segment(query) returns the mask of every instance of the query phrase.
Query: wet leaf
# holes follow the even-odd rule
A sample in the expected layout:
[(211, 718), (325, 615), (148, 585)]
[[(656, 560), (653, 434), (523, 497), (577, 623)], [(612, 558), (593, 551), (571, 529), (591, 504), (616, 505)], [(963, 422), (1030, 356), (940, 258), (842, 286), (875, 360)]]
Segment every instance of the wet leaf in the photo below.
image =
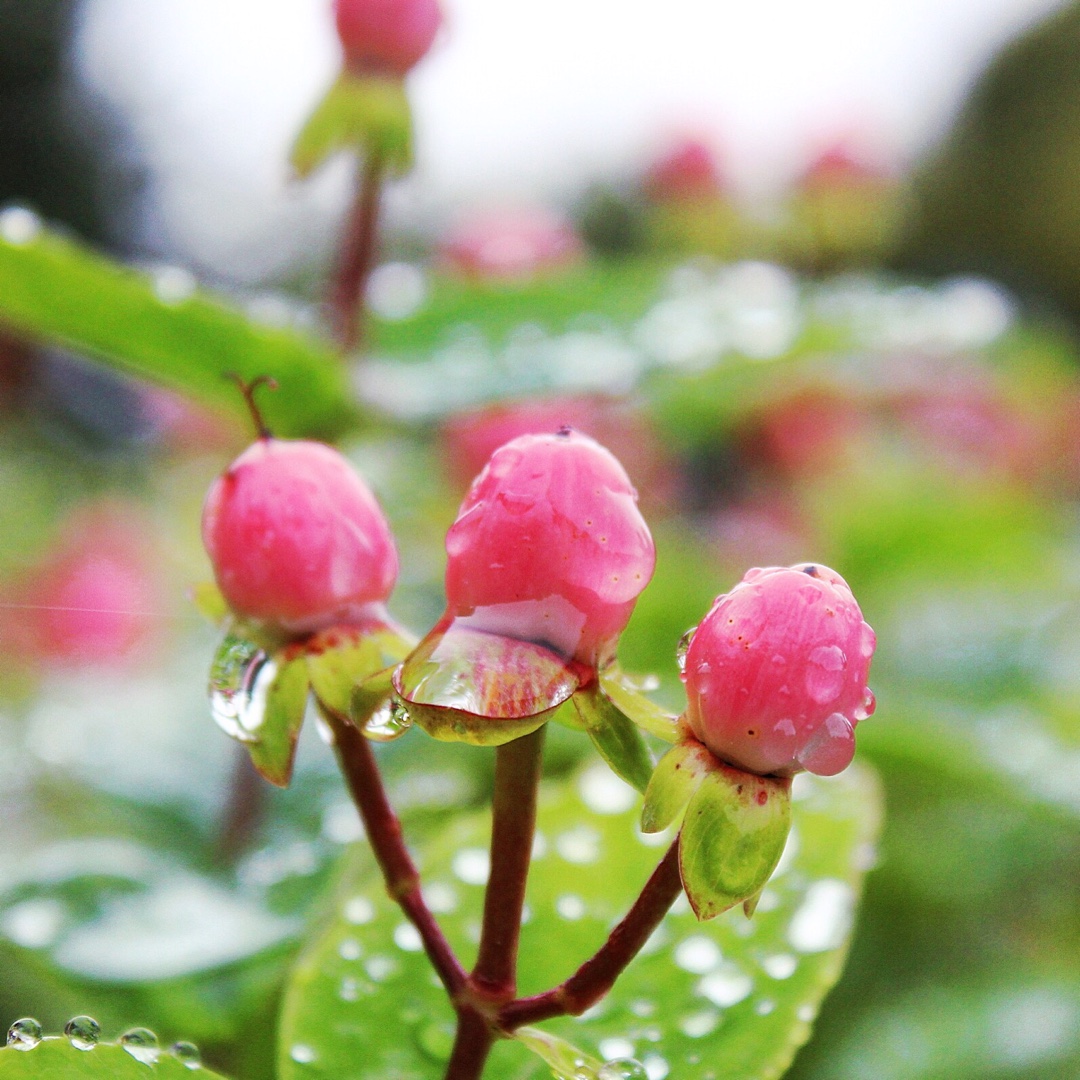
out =
[(308, 668), (302, 655), (293, 655), (290, 659), (288, 650), (268, 661), (275, 669), (272, 675), (260, 673), (259, 681), (270, 678), (265, 697), (265, 716), (259, 728), (257, 741), (248, 745), (252, 762), (263, 777), (279, 787), (286, 787), (291, 780), (297, 742), (304, 719), (309, 687)]
[(597, 1059), (587, 1055), (574, 1045), (550, 1032), (530, 1027), (522, 1027), (515, 1032), (514, 1037), (547, 1064), (555, 1080), (579, 1080), (584, 1074), (595, 1073), (601, 1064)]
[(690, 800), (706, 777), (716, 766), (716, 759), (696, 739), (686, 739), (675, 746), (662, 757), (653, 774), (645, 794), (641, 825), (643, 831), (647, 833), (659, 832), (669, 827)]
[[(579, 1018), (561, 1018), (539, 1026), (597, 1059), (637, 1057), (653, 1075), (690, 1080), (776, 1080), (808, 1035), (821, 1000), (840, 973), (864, 869), (871, 859), (878, 826), (878, 788), (871, 771), (859, 765), (834, 778), (799, 777), (795, 783), (793, 837), (752, 922), (735, 910), (703, 925), (681, 900), (605, 1001)], [(283, 1012), (279, 1058), (281, 1080), (334, 1080), (355, 1075), (360, 1061), (364, 1080), (439, 1080), (452, 1042), (453, 1014), (412, 931), (386, 893), (367, 848), (359, 844), (347, 855), (331, 921), (321, 925), (291, 976)], [(644, 837), (636, 828), (637, 798), (599, 761), (571, 781), (544, 788), (527, 900), (529, 917), (522, 931), (520, 993), (537, 993), (559, 983), (600, 946), (614, 921), (623, 915), (668, 845), (671, 836)], [(420, 846), (426, 894), (451, 943), (468, 966), (474, 961), (487, 867), (488, 814), (449, 822), (429, 844)], [(524, 1047), (507, 1040), (496, 1045), (485, 1076), (501, 1080), (546, 1080), (552, 1070)]]
[(646, 790), (653, 772), (654, 759), (640, 731), (603, 692), (595, 680), (590, 686), (575, 693), (572, 700), (586, 730), (600, 754), (617, 775), (642, 792)]
[(598, 675), (602, 691), (621, 712), (643, 730), (670, 743), (676, 742), (679, 736), (676, 718), (646, 697), (626, 674), (613, 664)]
[(697, 789), (686, 810), (680, 838), (680, 870), (689, 901), (699, 918), (705, 921), (756, 896), (765, 885), (781, 857), (791, 824), (790, 780), (761, 777), (717, 763)]
[(394, 673), (394, 687), (411, 717), (435, 738), (491, 746), (500, 745), (535, 730), (578, 689), (578, 674), (561, 657), (540, 645), (453, 625), (431, 632)]
[(221, 1075), (201, 1066), (191, 1044), (178, 1044), (173, 1048), (164, 1047), (155, 1055), (143, 1052), (132, 1042), (127, 1049), (118, 1043), (100, 1043), (87, 1050), (75, 1048), (66, 1036), (50, 1036), (28, 1049), (17, 1049), (11, 1045), (0, 1049), (0, 1080), (146, 1080), (151, 1077), (161, 1080), (214, 1080)]
[(395, 172), (406, 172), (412, 161), (412, 121), (410, 108), (402, 80), (372, 77), (360, 78), (345, 71), (332, 86), (305, 124), (292, 148), (290, 160), (300, 178), (309, 175), (333, 154), (346, 150), (381, 156)]

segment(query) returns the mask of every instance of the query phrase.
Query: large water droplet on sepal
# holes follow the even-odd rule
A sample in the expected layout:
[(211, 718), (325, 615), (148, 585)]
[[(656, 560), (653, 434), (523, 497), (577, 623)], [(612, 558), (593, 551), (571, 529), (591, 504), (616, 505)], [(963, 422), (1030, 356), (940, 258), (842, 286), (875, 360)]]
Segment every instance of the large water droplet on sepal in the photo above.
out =
[(226, 734), (242, 743), (255, 743), (260, 739), (259, 730), (265, 721), (267, 692), (276, 674), (276, 664), (254, 641), (237, 636), (230, 632), (224, 636), (214, 656), (211, 666), (209, 686), (210, 711), (213, 719)]

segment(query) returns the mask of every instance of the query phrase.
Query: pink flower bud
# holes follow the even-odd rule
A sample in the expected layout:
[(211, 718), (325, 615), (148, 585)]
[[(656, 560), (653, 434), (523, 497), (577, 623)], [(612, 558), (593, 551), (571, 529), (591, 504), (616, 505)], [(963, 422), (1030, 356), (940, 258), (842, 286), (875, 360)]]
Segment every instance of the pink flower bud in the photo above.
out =
[(618, 636), (628, 622), (637, 597), (651, 578), (656, 560), (652, 538), (636, 504), (637, 495), (619, 461), (595, 441), (567, 428), (554, 435), (524, 435), (500, 447), (474, 482), (447, 537), (446, 593), (455, 624), (549, 646), (559, 654), (596, 668), (613, 659)]
[(720, 759), (756, 774), (790, 775), (804, 769), (824, 776), (841, 772), (850, 762), (855, 750), (854, 727), (874, 711), (874, 698), (866, 683), (876, 639), (845, 581), (831, 569), (810, 563), (786, 568), (751, 569), (730, 593), (720, 596), (695, 632), (686, 652), (683, 676), (688, 694), (687, 720), (695, 735)]
[(384, 615), (384, 604), (395, 583), (399, 563), (389, 526), (371, 491), (342, 455), (322, 443), (261, 438), (240, 455), (210, 489), (203, 511), (202, 534), (220, 590), (236, 615), (266, 623), (290, 634), (309, 633), (338, 623), (353, 624)]
[(361, 72), (403, 76), (429, 51), (441, 23), (442, 15), (437, 0), (335, 0), (336, 24), (348, 67)]

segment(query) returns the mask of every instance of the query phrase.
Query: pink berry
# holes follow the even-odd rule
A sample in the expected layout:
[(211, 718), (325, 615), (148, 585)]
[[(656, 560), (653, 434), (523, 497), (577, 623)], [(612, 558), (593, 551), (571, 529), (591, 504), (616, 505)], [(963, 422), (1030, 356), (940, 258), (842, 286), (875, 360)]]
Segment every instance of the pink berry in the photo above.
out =
[(664, 154), (652, 163), (645, 175), (644, 185), (647, 195), (656, 202), (714, 197), (722, 192), (724, 185), (716, 157), (708, 145), (697, 138), (686, 138), (669, 147)]
[(637, 597), (651, 578), (656, 560), (652, 538), (636, 504), (637, 495), (619, 461), (595, 441), (567, 428), (557, 434), (521, 436), (498, 449), (472, 485), (447, 536), (446, 590), (451, 615), (469, 627), (546, 645), (564, 656), (596, 668), (613, 659), (618, 636), (628, 622)]
[(582, 260), (583, 246), (572, 225), (560, 216), (541, 209), (486, 212), (459, 223), (440, 245), (440, 259), (450, 269), (466, 276), (483, 280), (525, 280), (544, 273), (565, 269)]
[(294, 634), (309, 633), (338, 623), (349, 624), (380, 617), (397, 576), (398, 560), (389, 526), (371, 491), (342, 455), (324, 444), (308, 441), (286, 441), (263, 437), (243, 452), (211, 487), (203, 510), (202, 535), (221, 591), (234, 613)]
[(344, 50), (348, 67), (357, 71), (403, 76), (428, 52), (441, 25), (442, 15), (437, 0), (335, 0), (335, 14), (338, 33)]
[(854, 727), (874, 711), (874, 697), (867, 687), (867, 676), (876, 640), (846, 582), (832, 570), (813, 564), (750, 570), (728, 594), (719, 597), (694, 634), (685, 656), (684, 678), (688, 696), (687, 720), (695, 735), (720, 759), (760, 775), (790, 775), (804, 769), (824, 776), (841, 772), (850, 762), (855, 750)]

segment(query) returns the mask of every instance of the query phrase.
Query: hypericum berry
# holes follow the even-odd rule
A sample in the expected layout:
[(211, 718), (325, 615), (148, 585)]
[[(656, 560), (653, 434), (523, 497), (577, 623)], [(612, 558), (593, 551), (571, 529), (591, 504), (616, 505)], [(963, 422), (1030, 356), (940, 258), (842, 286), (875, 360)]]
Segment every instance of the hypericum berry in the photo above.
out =
[(540, 274), (564, 269), (582, 259), (583, 245), (572, 225), (560, 216), (541, 209), (528, 210), (488, 212), (460, 222), (440, 245), (439, 256), (442, 262), (456, 272), (481, 280), (524, 280)]
[(428, 52), (441, 25), (442, 13), (436, 0), (335, 0), (335, 18), (347, 65), (352, 70), (363, 73), (403, 76)]
[(384, 605), (396, 580), (399, 561), (388, 524), (370, 489), (341, 454), (321, 442), (277, 440), (264, 435), (242, 453), (211, 487), (203, 510), (202, 535), (220, 590), (234, 613), (292, 635), (308, 633), (336, 624), (354, 624), (384, 615)]
[(845, 581), (831, 569), (811, 563), (787, 567), (752, 568), (730, 592), (719, 597), (692, 637), (685, 655), (683, 676), (688, 694), (687, 720), (695, 735), (718, 757), (745, 770), (764, 775), (790, 775), (803, 769), (826, 776), (843, 771), (855, 754), (854, 726), (873, 712), (875, 702), (866, 682), (876, 639)]
[(644, 179), (645, 192), (653, 201), (660, 201), (715, 197), (723, 191), (724, 184), (716, 157), (710, 147), (699, 138), (687, 137), (668, 147), (665, 152), (649, 166)]
[(656, 560), (652, 538), (636, 504), (637, 494), (618, 460), (594, 440), (564, 427), (558, 434), (521, 436), (498, 449), (472, 485), (447, 536), (446, 590), (450, 613), (460, 625), (540, 644), (595, 668), (613, 658), (617, 639), (630, 617), (636, 599), (651, 578)]

